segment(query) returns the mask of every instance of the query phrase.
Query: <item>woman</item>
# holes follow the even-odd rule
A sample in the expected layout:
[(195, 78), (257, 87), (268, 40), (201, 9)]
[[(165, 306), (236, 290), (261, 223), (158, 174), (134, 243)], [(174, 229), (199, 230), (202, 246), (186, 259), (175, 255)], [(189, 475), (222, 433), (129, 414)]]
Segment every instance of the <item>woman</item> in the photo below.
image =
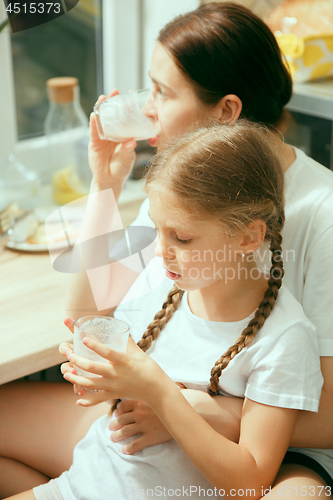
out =
[[(234, 122), (241, 116), (267, 125), (275, 131), (269, 143), (278, 156), (286, 176), (287, 191), (285, 228), (283, 233), (285, 250), (295, 250), (296, 262), (285, 258), (286, 285), (302, 304), (306, 314), (317, 327), (321, 352), (321, 366), (325, 381), (318, 414), (311, 415), (304, 412), (298, 417), (291, 442), (292, 446), (328, 447), (333, 445), (333, 428), (331, 422), (333, 399), (332, 341), (330, 332), (332, 317), (330, 294), (331, 266), (327, 266), (329, 252), (332, 246), (332, 224), (326, 219), (332, 211), (332, 173), (283, 142), (277, 128), (283, 117), (283, 108), (290, 98), (292, 90), (290, 77), (282, 62), (280, 53), (274, 37), (262, 21), (245, 8), (227, 3), (207, 5), (170, 23), (161, 33), (153, 55), (150, 73), (153, 84), (153, 99), (147, 114), (156, 124), (159, 134), (151, 143), (160, 150), (171, 138), (211, 121)], [(73, 447), (84, 435), (94, 420), (108, 410), (102, 405), (86, 411), (74, 406), (75, 397), (66, 385), (51, 385), (14, 383), (1, 387), (1, 404), (4, 417), (1, 421), (0, 470), (3, 496), (25, 490), (58, 475), (70, 467)], [(92, 192), (112, 188), (116, 199), (119, 195), (133, 164), (135, 142), (129, 141), (121, 147), (98, 139), (93, 115), (91, 121), (90, 165), (93, 171)], [(145, 404), (128, 401), (121, 404), (116, 415), (114, 440), (127, 435), (142, 433), (142, 439), (126, 451), (132, 452), (154, 442), (170, 439), (169, 433), (160, 426), (159, 421)], [(184, 391), (197, 410), (222, 433), (229, 433), (234, 440), (238, 440), (241, 402), (222, 398), (212, 406), (210, 398), (188, 391)], [(119, 303), (137, 274), (128, 268), (115, 264), (109, 277), (101, 270), (100, 288), (107, 289), (105, 313)], [(96, 312), (94, 297), (86, 275), (76, 275), (72, 281), (67, 308), (71, 316), (77, 317)], [(308, 477), (325, 482), (311, 468), (293, 464), (283, 467), (276, 481), (281, 485), (292, 477), (295, 484), (304, 485)], [(63, 407), (65, 420), (76, 420), (75, 434), (71, 428), (59, 430), (55, 410)], [(147, 208), (144, 204), (137, 225), (145, 225)], [(31, 451), (36, 445), (39, 450), (38, 456), (31, 456)], [(314, 200), (310, 193), (312, 189), (319, 195)], [(100, 221), (101, 213), (96, 211), (95, 218)], [(13, 427), (16, 431), (13, 439), (10, 432)], [(103, 220), (110, 216), (103, 211)], [(11, 472), (16, 479), (10, 482)], [(24, 432), (24, 439), (18, 429)]]

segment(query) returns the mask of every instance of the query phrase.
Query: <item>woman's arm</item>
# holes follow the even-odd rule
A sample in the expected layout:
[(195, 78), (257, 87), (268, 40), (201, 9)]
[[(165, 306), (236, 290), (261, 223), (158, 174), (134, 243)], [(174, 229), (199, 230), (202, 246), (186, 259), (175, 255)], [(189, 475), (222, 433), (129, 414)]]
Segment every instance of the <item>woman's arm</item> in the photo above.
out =
[(109, 398), (124, 397), (146, 401), (158, 415), (162, 422), (190, 459), (214, 487), (225, 490), (225, 494), (237, 497), (244, 496), (244, 491), (251, 490), (252, 498), (261, 498), (263, 490), (272, 485), (290, 441), (298, 411), (267, 406), (245, 399), (242, 411), (240, 437), (238, 444), (230, 441), (216, 432), (208, 423), (203, 420), (187, 401), (174, 383), (153, 360), (139, 349), (132, 340), (129, 344), (129, 354), (117, 352), (90, 339), (84, 339), (84, 343), (105, 358), (109, 360), (108, 364), (96, 363), (75, 355), (69, 355), (72, 362), (85, 370), (90, 371), (102, 377), (87, 379), (66, 372), (65, 379), (89, 389), (99, 389), (101, 393), (94, 395), (89, 394), (76, 402), (80, 405), (89, 406), (95, 403), (97, 398), (108, 396)]
[[(319, 196), (318, 203), (313, 208), (314, 218), (311, 222), (311, 238), (307, 243), (303, 272), (305, 276), (301, 297), (297, 297), (301, 304), (305, 314), (316, 327), (317, 333), (322, 374), (324, 378), (324, 385), (322, 390), (319, 409), (318, 413), (301, 412), (298, 418), (292, 440), (292, 446), (302, 447), (333, 448), (333, 423), (332, 419), (333, 411), (333, 321), (332, 294), (333, 267), (331, 263), (331, 256), (333, 241), (333, 202), (332, 195), (329, 195), (332, 183), (328, 178), (325, 190), (327, 198), (323, 200), (324, 189)], [(296, 266), (292, 259), (286, 266), (286, 276), (289, 267)], [(325, 182), (323, 177), (321, 182)], [(290, 243), (289, 248), (293, 248)]]
[[(86, 262), (92, 259), (96, 260), (97, 252), (103, 251), (106, 256), (109, 251), (107, 238), (103, 239), (105, 248), (101, 249), (101, 240), (96, 240), (97, 236), (110, 234), (114, 230), (122, 228), (117, 203), (125, 181), (129, 175), (135, 159), (135, 141), (130, 140), (122, 144), (100, 139), (97, 130), (95, 116), (92, 112), (90, 119), (89, 163), (93, 175), (86, 213), (77, 243), (91, 241), (89, 248), (85, 247), (84, 261), (82, 264), (83, 268)], [(68, 315), (75, 319), (86, 315), (97, 314), (105, 315), (110, 313), (119, 303), (137, 276), (134, 272), (117, 262), (105, 269), (105, 259), (101, 258), (101, 267), (96, 266), (87, 275), (86, 268), (80, 273), (71, 274), (66, 299), (66, 310)], [(119, 91), (112, 91), (110, 97), (116, 95)], [(102, 96), (97, 102), (103, 101), (106, 97)]]
[(294, 432), (291, 441), (291, 446), (297, 447), (314, 448), (324, 448), (329, 449), (333, 448), (333, 423), (332, 419), (333, 411), (333, 357), (321, 357), (321, 369), (324, 379), (324, 383), (321, 395), (318, 413), (308, 412), (299, 412)]

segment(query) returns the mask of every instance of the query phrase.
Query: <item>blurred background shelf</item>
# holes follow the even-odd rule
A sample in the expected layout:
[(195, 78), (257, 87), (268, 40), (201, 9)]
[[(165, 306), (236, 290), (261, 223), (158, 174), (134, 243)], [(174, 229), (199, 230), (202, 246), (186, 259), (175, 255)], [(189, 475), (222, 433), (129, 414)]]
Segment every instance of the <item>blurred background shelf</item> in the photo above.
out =
[(301, 149), (307, 154), (323, 165), (333, 170), (333, 78), (309, 83), (295, 83), (292, 98), (287, 106), (292, 116), (287, 132), (285, 136), (287, 142)]
[(287, 107), (291, 111), (293, 111), (311, 115), (330, 120), (333, 121), (333, 79), (324, 80), (316, 82), (299, 84), (295, 83), (294, 86), (293, 96)]

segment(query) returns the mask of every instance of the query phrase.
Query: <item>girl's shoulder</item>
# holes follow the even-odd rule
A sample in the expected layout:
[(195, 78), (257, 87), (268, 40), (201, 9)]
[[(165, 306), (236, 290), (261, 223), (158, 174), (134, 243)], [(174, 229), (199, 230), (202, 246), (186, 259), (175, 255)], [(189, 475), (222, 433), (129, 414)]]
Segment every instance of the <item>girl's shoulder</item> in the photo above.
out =
[(285, 173), (285, 180), (287, 188), (295, 186), (298, 191), (305, 189), (308, 195), (314, 188), (319, 189), (322, 189), (326, 192), (333, 194), (333, 171), (325, 167), (307, 155), (302, 150), (295, 148), (296, 159)]
[(306, 316), (304, 312), (301, 304), (289, 290), (289, 288), (283, 283), (279, 291), (278, 297), (275, 308), (272, 310), (277, 312), (274, 314), (285, 314), (287, 318), (291, 317), (295, 319), (295, 321), (303, 320), (311, 323)]
[(265, 342), (284, 342), (286, 337), (288, 342), (296, 341), (313, 344), (313, 341), (317, 342), (316, 329), (312, 322), (308, 319), (303, 310), (302, 306), (284, 284), (281, 286), (275, 305), (270, 315), (266, 320), (258, 336), (258, 340), (261, 339)]
[(312, 323), (305, 314), (302, 306), (298, 300), (294, 296), (284, 284), (283, 284), (279, 291), (278, 300), (277, 298), (276, 304), (271, 314), (275, 321), (280, 317), (282, 323), (296, 323), (300, 322), (308, 325), (310, 329), (316, 329)]

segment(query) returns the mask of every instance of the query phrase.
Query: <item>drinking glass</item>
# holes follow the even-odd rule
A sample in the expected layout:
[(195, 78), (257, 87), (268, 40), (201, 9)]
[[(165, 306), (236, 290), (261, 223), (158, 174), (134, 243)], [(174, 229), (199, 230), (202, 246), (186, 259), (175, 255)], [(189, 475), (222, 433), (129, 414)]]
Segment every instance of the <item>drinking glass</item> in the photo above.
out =
[(124, 142), (132, 138), (138, 141), (156, 137), (157, 132), (151, 120), (143, 113), (143, 107), (148, 104), (152, 98), (151, 89), (144, 89), (130, 92), (126, 94), (120, 94), (102, 101), (94, 107), (96, 118), (97, 128), (100, 138), (118, 142)]
[[(84, 345), (82, 341), (85, 337), (89, 337), (98, 341), (117, 351), (126, 352), (130, 328), (128, 324), (120, 320), (111, 317), (99, 316), (86, 316), (75, 321), (74, 328), (74, 353), (90, 360), (104, 363), (108, 363), (108, 360), (102, 357)], [(99, 376), (95, 374), (84, 370), (75, 366), (76, 371), (78, 375), (90, 378)]]

